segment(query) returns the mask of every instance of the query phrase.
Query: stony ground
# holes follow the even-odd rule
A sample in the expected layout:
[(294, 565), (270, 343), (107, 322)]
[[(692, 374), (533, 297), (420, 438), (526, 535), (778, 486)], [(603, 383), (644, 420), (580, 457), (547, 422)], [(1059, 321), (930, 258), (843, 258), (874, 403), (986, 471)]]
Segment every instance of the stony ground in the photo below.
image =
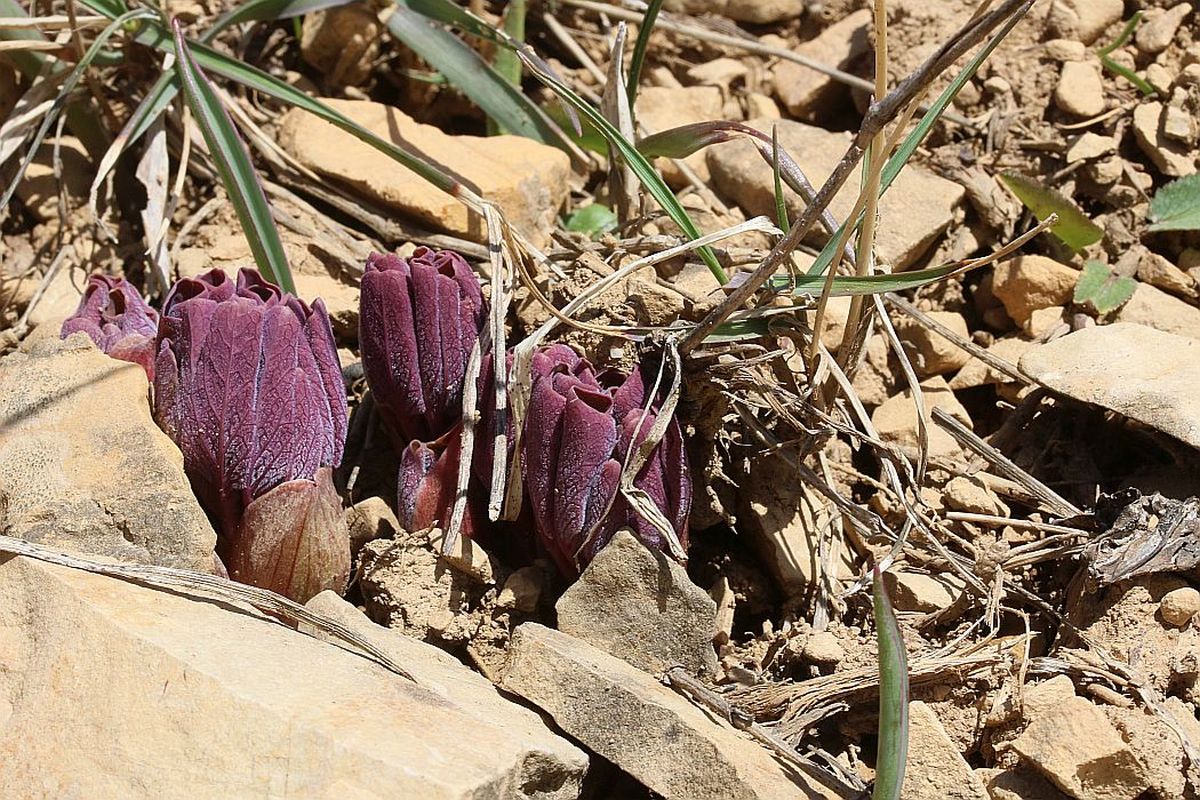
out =
[[(990, 254), (1030, 227), (1033, 217), (1000, 179), (1008, 173), (1033, 178), (1074, 202), (1104, 235), (1079, 253), (1043, 234), (1000, 262), (885, 301), (901, 354), (877, 325), (851, 378), (853, 397), (813, 406), (799, 331), (694, 351), (680, 400), (696, 487), (686, 568), (621, 533), (569, 587), (545, 561), (516, 565), (467, 541), (444, 557), (440, 531), (404, 531), (392, 513), (396, 464), (370, 415), (356, 412), (339, 479), (356, 559), (347, 597), (322, 593), (308, 607), (362, 638), (333, 637), (326, 623), (289, 629), (250, 607), (0, 555), (0, 785), (5, 796), (176, 795), (180, 792), (320, 796), (348, 791), (403, 797), (678, 798), (853, 796), (874, 777), (878, 690), (875, 630), (862, 579), (872, 561), (894, 555), (885, 576), (903, 627), (913, 688), (907, 798), (1181, 798), (1200, 794), (1200, 521), (1200, 407), (1200, 235), (1147, 230), (1150, 198), (1200, 165), (1200, 24), (1191, 3), (1152, 0), (1040, 0), (960, 95), (881, 202), (876, 259), (894, 273)], [(0, 534), (110, 561), (211, 571), (214, 533), (190, 491), (178, 451), (152, 422), (143, 373), (58, 332), (90, 270), (123, 274), (150, 289), (134, 165), (115, 175), (99, 225), (86, 207), (96, 159), (66, 133), (35, 159), (1, 225)], [(356, 3), (305, 17), (299, 40), (290, 24), (254, 25), (219, 44), (310, 92), (380, 135), (416, 146), (495, 203), (561, 270), (533, 277), (559, 308), (623, 261), (676, 244), (676, 228), (653, 210), (595, 239), (564, 229), (565, 213), (609, 198), (602, 161), (577, 163), (562, 151), (514, 136), (486, 136), (483, 116), (382, 29), (383, 5)], [(868, 103), (865, 89), (790, 60), (789, 52), (871, 80), (874, 17), (859, 0), (670, 1), (653, 37), (636, 110), (645, 132), (721, 118), (771, 132), (818, 187), (840, 159)], [(239, 95), (300, 294), (328, 304), (353, 409), (362, 401), (357, 284), (367, 252), (429, 244), (484, 258), (482, 220), (381, 154), (312, 116)], [(705, 232), (775, 212), (773, 172), (746, 139), (656, 164)], [(648, 327), (699, 321), (722, 297), (702, 263), (678, 259), (624, 280), (579, 317), (583, 323)], [(253, 260), (228, 203), (201, 159), (172, 209), (169, 260), (176, 277)], [(600, 94), (618, 13), (571, 1), (530, 5), (528, 41), (585, 97)], [(890, 82), (897, 83), (972, 16), (974, 2), (889, 0)], [(146, 54), (98, 75), (113, 115), (123, 120), (155, 62)], [(1076, 298), (1086, 261), (1133, 283), (1128, 300), (1105, 313)], [(628, 366), (636, 349), (592, 326), (555, 334), (600, 362)], [(773, 241), (751, 232), (718, 245), (729, 269), (752, 269)], [(514, 342), (550, 317), (524, 283), (507, 324)], [(1152, 95), (1102, 65), (1098, 55), (1137, 11), (1142, 22), (1108, 57), (1142, 79)], [(818, 339), (833, 351), (842, 344), (851, 302), (832, 300)], [(8, 117), (29, 87), (0, 56), (0, 106)], [(174, 4), (173, 13), (202, 21), (224, 10), (208, 0)], [(853, 209), (857, 178), (831, 204), (838, 220)], [(822, 243), (816, 236), (794, 258), (802, 270)], [(497, 4), (471, 3), (495, 21)], [(788, 193), (791, 217), (805, 204)]]

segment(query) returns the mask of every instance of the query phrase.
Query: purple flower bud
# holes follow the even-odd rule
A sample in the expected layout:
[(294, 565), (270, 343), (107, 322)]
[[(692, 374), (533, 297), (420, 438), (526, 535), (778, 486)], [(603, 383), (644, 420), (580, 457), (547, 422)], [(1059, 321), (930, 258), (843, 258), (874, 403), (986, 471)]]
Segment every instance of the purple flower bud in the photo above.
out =
[(94, 273), (89, 278), (83, 295), (75, 313), (64, 322), (61, 329), (61, 339), (81, 331), (87, 334), (98, 347), (111, 357), (139, 364), (146, 372), (149, 379), (153, 381), (155, 341), (159, 318), (157, 312), (147, 304), (136, 288), (123, 279)]
[(597, 381), (590, 364), (564, 345), (553, 345), (535, 354), (531, 365), (532, 391), (527, 412), (524, 442), (524, 478), (537, 533), (552, 558), (564, 575), (575, 575), (603, 544), (594, 537), (611, 506), (619, 484), (621, 464), (612, 457), (618, 439), (615, 421), (611, 415), (612, 397)]
[[(220, 532), (219, 550), (234, 578), (262, 586), (285, 586), (296, 592), (317, 586), (342, 590), (349, 563), (349, 543), (335, 492), (321, 469), (336, 466), (341, 460), (347, 429), (347, 405), (329, 319), (321, 299), (311, 307), (269, 283), (253, 270), (242, 270), (235, 282), (217, 268), (197, 278), (178, 281), (164, 303), (155, 368), (155, 417), (180, 448), (192, 486)], [(301, 574), (282, 577), (289, 569)]]
[[(665, 536), (635, 512), (619, 493), (621, 469), (632, 446), (645, 440), (658, 414), (653, 407), (642, 420), (648, 387), (640, 369), (613, 392), (602, 386), (590, 364), (564, 345), (552, 345), (534, 355), (531, 369), (533, 385), (527, 414), (523, 448), (525, 484), (538, 537), (564, 575), (576, 575), (622, 526), (630, 526), (647, 545), (666, 550)], [(633, 483), (645, 491), (668, 521), (685, 547), (691, 496), (691, 484), (679, 426), (673, 419), (665, 435)]]
[[(646, 492), (671, 526), (686, 551), (687, 545), (687, 526), (692, 497), (692, 484), (681, 429), (677, 420), (672, 418), (662, 438), (633, 482), (634, 486)], [(654, 378), (646, 374), (645, 368), (640, 366), (614, 391), (613, 413), (620, 429), (617, 458), (623, 463), (628, 455), (645, 441), (660, 415), (657, 403), (651, 404), (649, 410), (645, 409)], [(631, 526), (639, 539), (648, 545), (664, 551), (668, 549), (664, 536), (654, 525), (630, 508), (624, 498), (618, 497), (614, 517), (625, 516), (625, 524)]]
[[(455, 499), (461, 450), (461, 427), (456, 427), (444, 437), (431, 445), (416, 441), (411, 442), (401, 455), (398, 475), (397, 508), (398, 520), (407, 531), (420, 531), (439, 525), (445, 527), (449, 522)], [(486, 532), (486, 526), (479, 515), (481, 506), (485, 501), (477, 482), (471, 481), (468, 486), (469, 497), (461, 530), (462, 534), (474, 540)]]
[(469, 265), (458, 253), (418, 248), (410, 259), (373, 253), (368, 259), (361, 282), (360, 345), (366, 378), (384, 421), (399, 450), (412, 440), (431, 442), (444, 435), (460, 419), (463, 382), (467, 361), (485, 318), (481, 287)]

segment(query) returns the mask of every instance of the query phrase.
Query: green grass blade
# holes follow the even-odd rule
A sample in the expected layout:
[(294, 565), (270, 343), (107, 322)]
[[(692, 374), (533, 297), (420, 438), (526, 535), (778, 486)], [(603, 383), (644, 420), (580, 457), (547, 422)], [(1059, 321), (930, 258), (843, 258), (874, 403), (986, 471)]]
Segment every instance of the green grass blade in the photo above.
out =
[(0, 215), (7, 208), (23, 176), (35, 157), (50, 129), (67, 106), (74, 90), (99, 53), (113, 35), (124, 28), (126, 24), (151, 16), (153, 12), (148, 9), (138, 9), (120, 14), (105, 28), (98, 35), (64, 81), (54, 103), (44, 117), (41, 124), (31, 139), (27, 152), (0, 199)]
[(908, 717), (909, 682), (906, 651), (901, 632), (879, 569), (875, 566), (873, 574), (873, 603), (878, 642), (880, 681), (880, 698), (876, 778), (872, 796), (874, 800), (899, 800), (904, 778), (909, 736)]
[[(345, 131), (389, 156), (436, 187), (456, 197), (460, 197), (462, 188), (458, 181), (439, 167), (425, 160), (421, 156), (376, 135), (315, 98), (256, 68), (199, 43), (189, 42), (188, 48), (198, 65), (208, 73), (218, 74), (282, 102), (305, 110)], [(136, 40), (141, 44), (167, 52), (175, 52), (172, 38), (161, 24), (150, 23), (137, 33)], [(113, 13), (120, 14), (124, 5), (116, 0), (78, 0), (82, 4), (97, 13), (112, 17)]]
[(210, 26), (201, 37), (201, 41), (210, 42), (220, 32), (232, 26), (246, 22), (283, 20), (334, 7), (347, 4), (353, 0), (250, 0), (236, 6), (225, 13)]
[[(935, 267), (893, 274), (885, 273), (862, 276), (835, 276), (832, 285), (831, 296), (852, 296), (904, 291), (921, 287), (969, 270), (971, 266), (959, 261)], [(779, 275), (770, 279), (769, 287), (776, 292), (790, 291), (796, 296), (813, 296), (821, 294), (825, 284), (824, 275), (809, 273), (795, 276)]]
[(664, 0), (649, 0), (640, 25), (629, 65), (626, 88), (629, 107), (633, 110), (640, 82), (640, 77), (644, 64), (650, 36)]
[(786, 198), (783, 191), (782, 179), (780, 165), (780, 153), (777, 132), (777, 126), (772, 126), (772, 164), (774, 196), (776, 217), (778, 227), (786, 234), (790, 226), (786, 203)]
[(190, 53), (178, 21), (173, 25), (177, 68), (186, 101), (201, 131), (250, 246), (257, 265), (264, 275), (286, 291), (294, 294), (296, 290), (271, 210), (245, 145), (216, 93)]
[[(621, 134), (604, 116), (544, 67), (543, 63), (526, 48), (518, 51), (530, 72), (571, 106), (606, 137), (610, 146), (610, 152), (615, 149), (628, 164), (642, 184), (655, 200), (690, 239), (698, 239), (701, 233), (674, 194), (640, 151)], [(724, 285), (728, 279), (711, 248), (704, 246), (696, 249), (699, 254), (718, 281)]]
[(492, 119), (509, 132), (557, 147), (574, 156), (575, 148), (556, 126), (552, 124), (539, 107), (489, 65), (471, 48), (458, 38), (410, 8), (407, 0), (395, 0), (396, 8), (386, 23), (390, 32), (446, 78), (449, 83), (463, 93)]
[[(930, 106), (912, 131), (908, 134), (885, 164), (881, 173), (879, 191), (880, 197), (886, 192), (959, 91), (974, 75), (982, 64), (1024, 16), (1015, 14), (978, 51)], [(822, 275), (832, 261), (835, 244), (841, 232), (840, 227), (837, 235), (831, 236), (808, 272)], [(853, 222), (856, 227), (861, 223), (861, 216)], [(849, 222), (844, 220), (843, 227)]]

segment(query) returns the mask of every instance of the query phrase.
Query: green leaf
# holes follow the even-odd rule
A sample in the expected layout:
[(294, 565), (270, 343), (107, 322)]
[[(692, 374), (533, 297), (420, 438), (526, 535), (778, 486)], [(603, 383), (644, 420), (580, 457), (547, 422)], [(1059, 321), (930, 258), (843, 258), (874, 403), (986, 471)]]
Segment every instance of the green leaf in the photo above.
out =
[(567, 217), (565, 224), (566, 231), (585, 233), (593, 238), (617, 228), (618, 222), (617, 215), (604, 204), (593, 203), (577, 210)]
[(687, 124), (655, 133), (640, 139), (637, 144), (637, 149), (647, 158), (663, 157), (681, 159), (709, 146), (729, 141), (740, 135), (762, 138), (763, 134), (755, 129), (741, 123), (716, 120)]
[[(447, 173), (438, 165), (388, 140), (381, 138), (315, 98), (288, 84), (239, 60), (196, 42), (189, 42), (188, 47), (199, 66), (207, 72), (219, 74), (278, 100), (309, 112), (345, 131), (389, 156), (438, 188), (456, 197), (462, 197), (462, 187), (456, 178)], [(174, 52), (172, 37), (161, 24), (151, 22), (144, 26), (135, 36), (139, 43), (167, 52)], [(78, 0), (82, 4), (95, 12), (116, 19), (124, 10), (124, 3), (119, 0)]]
[[(966, 271), (970, 268), (958, 261), (935, 267), (892, 274), (888, 273), (863, 276), (835, 276), (832, 283), (831, 296), (845, 296), (879, 294), (889, 292), (897, 292), (918, 288)], [(775, 292), (789, 291), (796, 296), (819, 296), (825, 287), (825, 276), (811, 273), (793, 276), (780, 275), (770, 278), (769, 287)]]
[(629, 64), (626, 89), (630, 110), (634, 108), (650, 36), (664, 0), (649, 0), (645, 9)]
[[(497, 48), (493, 62), (494, 69), (506, 82), (519, 90), (521, 85), (522, 67), (520, 60), (513, 51), (507, 48)], [(523, 42), (525, 38), (526, 16), (526, 0), (510, 0), (504, 12), (502, 23), (503, 30), (516, 41)], [(488, 130), (491, 135), (511, 132), (489, 117), (488, 122)]]
[(234, 25), (252, 21), (272, 21), (286, 19), (347, 4), (355, 0), (250, 0), (232, 8), (216, 20), (201, 37), (202, 42), (209, 42), (220, 32)]
[(284, 250), (270, 208), (247, 149), (216, 93), (196, 63), (183, 36), (181, 28), (177, 20), (173, 23), (178, 75), (181, 80), (184, 96), (202, 134), (248, 241), (257, 266), (269, 280), (293, 295), (296, 291)]
[(777, 132), (777, 126), (772, 126), (772, 169), (776, 219), (778, 227), (785, 233), (789, 230), (790, 226), (786, 203), (786, 198), (783, 191), (782, 179), (780, 165), (780, 151)]
[[(615, 149), (631, 168), (643, 186), (689, 239), (700, 239), (701, 233), (678, 199), (645, 157), (603, 115), (557, 78), (527, 47), (518, 52), (530, 72), (601, 132), (608, 141), (611, 149)], [(721, 284), (727, 283), (728, 278), (710, 247), (705, 246), (695, 249), (709, 269)]]
[(908, 709), (909, 685), (906, 650), (898, 623), (878, 566), (873, 569), (872, 593), (875, 623), (877, 631), (880, 680), (880, 699), (875, 783), (872, 796), (874, 800), (899, 800), (904, 779), (909, 737)]
[(1158, 190), (1150, 203), (1149, 218), (1153, 224), (1147, 227), (1149, 231), (1186, 230), (1200, 230), (1200, 174), (1193, 174), (1171, 182)]
[(541, 109), (481, 58), (478, 53), (460, 39), (413, 10), (407, 0), (395, 0), (396, 8), (387, 21), (387, 28), (397, 39), (416, 53), (502, 127), (512, 133), (555, 146), (572, 155), (574, 151), (569, 139), (549, 120)]
[(1103, 263), (1089, 259), (1085, 264), (1074, 290), (1073, 301), (1078, 305), (1090, 305), (1099, 315), (1104, 316), (1121, 307), (1131, 298), (1137, 286), (1136, 281), (1129, 277), (1117, 276)]
[(1000, 177), (1005, 184), (1039, 220), (1044, 220), (1053, 213), (1058, 215), (1059, 221), (1050, 228), (1051, 232), (1067, 246), (1077, 252), (1088, 246), (1097, 242), (1103, 237), (1103, 230), (1089, 219), (1073, 202), (1056, 191), (1031, 178), (1013, 173), (1003, 173)]

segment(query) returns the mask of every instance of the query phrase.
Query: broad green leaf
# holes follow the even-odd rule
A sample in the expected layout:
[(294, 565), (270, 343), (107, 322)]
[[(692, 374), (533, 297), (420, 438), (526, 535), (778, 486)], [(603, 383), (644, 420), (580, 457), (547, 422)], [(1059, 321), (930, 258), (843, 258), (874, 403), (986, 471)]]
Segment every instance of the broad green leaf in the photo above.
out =
[(1103, 230), (1089, 219), (1073, 202), (1056, 191), (1031, 178), (1013, 173), (1004, 173), (1000, 177), (1005, 184), (1040, 221), (1049, 217), (1052, 213), (1058, 215), (1059, 221), (1050, 228), (1051, 232), (1072, 250), (1077, 252), (1103, 238)]
[(592, 203), (575, 211), (566, 218), (565, 225), (566, 230), (576, 232), (585, 233), (594, 238), (601, 234), (611, 231), (617, 227), (618, 221), (616, 214), (604, 204)]
[(1087, 260), (1074, 289), (1073, 301), (1078, 305), (1089, 305), (1101, 316), (1109, 314), (1124, 305), (1132, 296), (1138, 284), (1132, 278), (1115, 275), (1105, 264), (1094, 260)]
[[(502, 47), (496, 49), (493, 61), (493, 68), (506, 82), (519, 90), (521, 85), (522, 67), (520, 60), (512, 50)], [(513, 40), (523, 42), (525, 38), (526, 16), (526, 0), (510, 0), (505, 9), (502, 22), (502, 28)], [(492, 135), (510, 132), (489, 116), (488, 123), (488, 132)]]
[(1189, 230), (1200, 230), (1200, 174), (1193, 174), (1174, 181), (1160, 188), (1150, 202), (1149, 215), (1152, 224), (1148, 226), (1148, 231)]
[[(975, 74), (981, 65), (1023, 17), (1019, 14), (1014, 16), (1000, 28), (984, 46), (977, 52), (929, 107), (913, 130), (908, 134), (885, 164), (881, 174), (879, 192), (881, 197), (890, 187), (959, 91)], [(836, 242), (848, 221), (843, 221), (836, 234), (831, 236), (808, 271), (812, 274), (823, 274), (833, 259)], [(861, 216), (853, 222), (856, 227), (861, 223)]]
[(909, 737), (908, 709), (909, 681), (906, 650), (901, 632), (879, 569), (875, 567), (873, 571), (872, 595), (877, 637), (880, 680), (880, 699), (875, 783), (872, 796), (874, 800), (899, 800), (904, 779)]
[(387, 21), (388, 30), (401, 42), (415, 52), (488, 115), (509, 132), (555, 146), (573, 155), (573, 148), (569, 141), (535, 104), (460, 39), (413, 10), (407, 0), (395, 0), (396, 8)]
[(291, 294), (296, 291), (281, 241), (270, 208), (247, 149), (223, 105), (189, 51), (178, 21), (173, 25), (177, 68), (185, 98), (201, 132), (247, 239), (258, 267), (268, 279)]

